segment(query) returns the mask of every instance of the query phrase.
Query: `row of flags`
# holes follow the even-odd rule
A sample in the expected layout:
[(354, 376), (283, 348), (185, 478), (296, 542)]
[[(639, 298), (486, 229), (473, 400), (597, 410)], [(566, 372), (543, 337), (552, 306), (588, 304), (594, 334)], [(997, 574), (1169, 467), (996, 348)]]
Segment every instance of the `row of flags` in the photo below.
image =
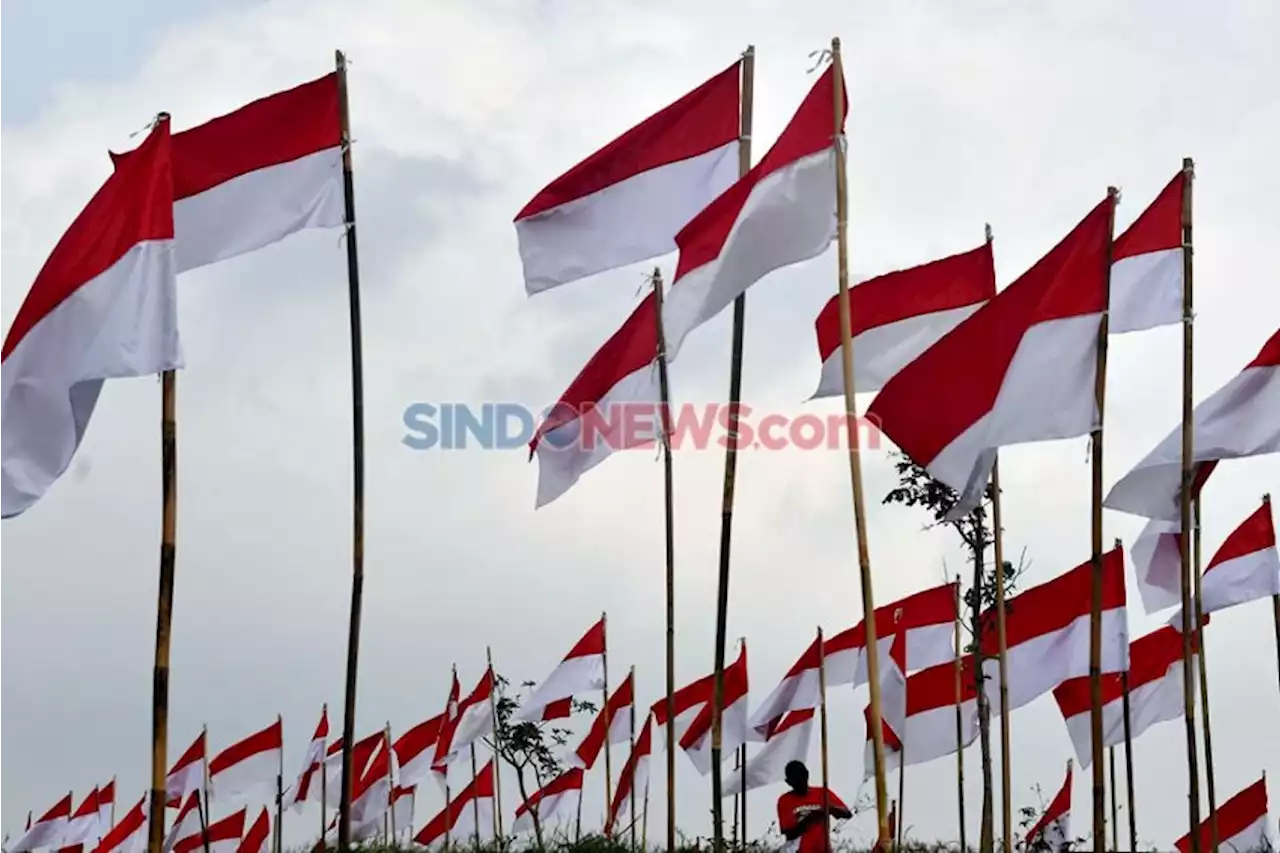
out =
[[(999, 690), (998, 647), (993, 608), (981, 614), (982, 677), (975, 670), (975, 656), (956, 649), (960, 586), (951, 582), (877, 608), (884, 735), (890, 768), (929, 762), (967, 748), (978, 736), (977, 690)], [(416, 787), (431, 776), (446, 794), (446, 807), (412, 836), (419, 843), (495, 832), (497, 783), (492, 756), (455, 796), (449, 787), (475, 746), (493, 742), (497, 713), (496, 677), (491, 664), (466, 696), (454, 671), (445, 710), (391, 739), (389, 727), (353, 744), (352, 837), (370, 839), (391, 825), (399, 832), (411, 828)], [(585, 735), (563, 757), (568, 770), (522, 801), (514, 816), (513, 833), (575, 813), (585, 777), (611, 745), (632, 745), (612, 795), (604, 827), (611, 832), (627, 814), (634, 793), (646, 790), (654, 727), (664, 731), (669, 722), (665, 697), (646, 710), (637, 736), (634, 671), (608, 690), (606, 621), (601, 617), (513, 713), (513, 722), (549, 722), (571, 716), (573, 700), (604, 694), (602, 703)], [(724, 787), (724, 797), (779, 782), (786, 763), (809, 754), (816, 710), (825, 705), (825, 689), (868, 683), (865, 620), (850, 628), (812, 641), (763, 700), (750, 709), (746, 642), (725, 672), (722, 747), (726, 756), (750, 744), (760, 745)], [(1010, 711), (1052, 692), (1081, 766), (1091, 764), (1089, 653), (1091, 564), (1087, 562), (1009, 599), (1005, 636)], [(1131, 641), (1127, 630), (1124, 553), (1118, 546), (1105, 554), (1103, 567), (1102, 688), (1104, 746), (1127, 744), (1156, 724), (1181, 718), (1184, 711), (1180, 619)], [(282, 783), (282, 720), (209, 756), (204, 730), (172, 765), (165, 782), (169, 808), (180, 811), (167, 837), (165, 853), (199, 832), (211, 804), (237, 801)], [(1280, 561), (1270, 503), (1266, 502), (1227, 537), (1203, 573), (1205, 625), (1222, 609), (1280, 594)], [(124, 838), (113, 848), (107, 819), (114, 804), (114, 783), (92, 793), (73, 811), (70, 793), (30, 828), (9, 853), (48, 848), (62, 850), (102, 838), (92, 853), (135, 853)], [(327, 709), (323, 710), (295, 782), (281, 792), (280, 807), (296, 810), (308, 801), (331, 807), (341, 784), (341, 738), (330, 743)], [(703, 776), (711, 772), (710, 740), (714, 679), (707, 675), (674, 692), (674, 740)], [(244, 821), (244, 810), (208, 826), (227, 832)]]

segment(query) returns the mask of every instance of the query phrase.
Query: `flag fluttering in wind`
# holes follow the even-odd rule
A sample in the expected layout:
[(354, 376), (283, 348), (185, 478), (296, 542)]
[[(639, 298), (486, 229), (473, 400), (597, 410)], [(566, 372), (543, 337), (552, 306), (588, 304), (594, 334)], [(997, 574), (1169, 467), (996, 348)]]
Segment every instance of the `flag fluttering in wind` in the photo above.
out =
[(244, 829), (246, 809), (243, 808), (225, 818), (209, 824), (203, 834), (198, 824), (193, 832), (177, 839), (172, 848), (173, 853), (198, 853), (207, 849), (208, 853), (235, 853), (240, 845)]
[(301, 809), (302, 803), (309, 801), (320, 801), (320, 776), (323, 772), (323, 765), (325, 758), (325, 746), (329, 733), (327, 705), (322, 708), (322, 714), (303, 761), (302, 768), (295, 782), (284, 793), (284, 802), (286, 806), (296, 811)]
[(835, 64), (830, 65), (821, 75), (773, 146), (749, 172), (711, 202), (676, 235), (679, 257), (676, 273), (662, 314), (668, 359), (674, 361), (686, 334), (715, 316), (769, 272), (821, 255), (836, 238), (836, 153), (833, 109)]
[(100, 807), (99, 790), (96, 786), (71, 814), (59, 843), (60, 847), (80, 846), (89, 843), (96, 845), (105, 829), (100, 822)]
[(209, 795), (212, 800), (227, 800), (273, 785), (279, 772), (283, 746), (282, 722), (279, 718), (269, 726), (226, 748), (209, 762)]
[(171, 158), (168, 116), (162, 116), (128, 165), (110, 176), (68, 228), (37, 275), (6, 336), (0, 358), (2, 461), (0, 516), (14, 517), (34, 505), (67, 468), (85, 433), (105, 379), (157, 374), (184, 365), (177, 322)]
[(198, 836), (203, 823), (208, 818), (201, 815), (201, 793), (199, 789), (192, 791), (185, 797), (177, 815), (163, 842), (162, 849), (165, 853), (171, 853), (179, 840), (194, 835)]
[[(741, 642), (738, 658), (724, 670), (723, 691), (723, 703), (721, 717), (721, 756), (729, 756), (748, 739), (749, 684), (748, 677), (747, 648), (745, 639)], [(699, 713), (679, 736), (677, 745), (684, 750), (699, 772), (704, 776), (711, 772), (712, 763), (712, 732), (714, 713), (714, 701), (708, 701), (702, 707)]]
[[(650, 760), (652, 752), (652, 717), (646, 717), (644, 724), (628, 757), (620, 774), (604, 829), (606, 836), (612, 836), (618, 825), (618, 821), (629, 812), (629, 804), (634, 794), (638, 797), (647, 785)], [(639, 815), (632, 815), (634, 821)]]
[[(934, 665), (908, 676), (905, 685), (905, 720), (890, 721), (887, 717), (881, 718), (885, 728), (885, 771), (895, 769), (903, 763), (907, 765), (921, 764), (951, 754), (973, 742), (979, 736), (978, 698), (974, 656), (970, 654), (961, 658), (960, 687), (960, 736), (957, 744), (957, 675), (954, 661)], [(872, 745), (869, 726), (866, 744), (867, 767), (871, 767)], [(864, 719), (870, 719), (870, 705), (864, 709)]]
[(448, 778), (448, 760), (453, 732), (456, 726), (460, 708), (460, 685), (455, 668), (453, 672), (451, 685), (442, 716), (441, 726), (433, 752), (431, 769), (442, 791), (447, 792), (449, 787)]
[(1150, 614), (1178, 605), (1180, 601), (1181, 538), (1178, 522), (1169, 522), (1158, 519), (1150, 519), (1129, 548), (1136, 584), (1146, 613)]
[(234, 853), (263, 853), (270, 838), (271, 833), (270, 818), (268, 809), (264, 807), (243, 837)]
[(515, 221), (527, 294), (532, 295), (601, 272), (669, 253), (676, 248), (675, 234), (691, 219), (738, 178), (740, 87), (740, 61), (736, 63), (606, 145), (541, 190), (516, 216)]
[[(979, 248), (907, 269), (891, 272), (860, 283), (849, 290), (852, 343), (856, 352), (854, 386), (859, 393), (878, 391), (888, 380), (995, 295), (995, 274), (991, 243), (985, 243)], [(815, 324), (822, 367), (815, 398), (843, 395), (839, 296), (833, 296), (819, 314)]]
[(661, 436), (659, 373), (655, 361), (657, 354), (657, 293), (648, 295), (588, 362), (543, 420), (530, 443), (530, 459), (536, 454), (540, 466), (536, 507), (544, 506), (564, 494), (583, 475), (618, 450), (655, 445)]
[(352, 790), (351, 805), (351, 829), (353, 838), (364, 840), (375, 837), (384, 827), (384, 820), (391, 805), (393, 790), (397, 775), (394, 751), (388, 735), (384, 731), (374, 755), (364, 772), (357, 780)]
[[(92, 853), (136, 853), (145, 848), (147, 838), (148, 816), (145, 809), (147, 798), (145, 794), (104, 836)], [(9, 848), (16, 853), (16, 848)]]
[(72, 812), (72, 794), (68, 793), (48, 810), (27, 829), (23, 836), (6, 849), (11, 853), (21, 853), (46, 847), (61, 847)]
[[(385, 731), (378, 731), (356, 742), (352, 747), (351, 772), (353, 780), (359, 780), (364, 777), (371, 763), (382, 746), (385, 739)], [(342, 783), (342, 738), (338, 738), (326, 751), (325, 766), (325, 785), (328, 791), (338, 792)]]
[(111, 829), (116, 795), (116, 786), (114, 777), (101, 788), (98, 795), (99, 809), (99, 824), (100, 830), (99, 835), (104, 836)]
[[(1268, 816), (1268, 805), (1265, 777), (1217, 806), (1218, 849), (1229, 851), (1248, 851), (1273, 849)], [(1201, 850), (1213, 849), (1211, 818), (1205, 820), (1199, 828)], [(1188, 853), (1191, 849), (1191, 838), (1189, 833), (1173, 843), (1179, 853)]]
[(1187, 182), (1185, 172), (1180, 171), (1156, 198), (1114, 242), (1111, 267), (1109, 334), (1119, 334), (1179, 323), (1183, 316), (1184, 259), (1182, 249), (1182, 211)]
[[(1130, 647), (1128, 680), (1130, 711), (1130, 738), (1135, 739), (1153, 725), (1182, 717), (1185, 712), (1183, 685), (1182, 633), (1170, 625), (1134, 640)], [(1066, 680), (1052, 691), (1064, 718), (1081, 767), (1089, 768), (1092, 759), (1090, 678), (1085, 676)], [(1125, 742), (1124, 707), (1124, 681), (1120, 673), (1106, 673), (1101, 676), (1102, 690), (1102, 739), (1104, 748)], [(1197, 640), (1193, 634), (1193, 648)]]
[(1060, 850), (1070, 842), (1070, 821), (1072, 774), (1072, 766), (1068, 764), (1066, 777), (1062, 786), (1037, 823), (1028, 832), (1023, 844), (1028, 849), (1037, 842), (1047, 845), (1049, 850)]
[[(1193, 460), (1197, 465), (1280, 452), (1280, 330), (1276, 330), (1243, 371), (1195, 408), (1192, 428), (1194, 449)], [(1104, 501), (1106, 507), (1133, 514), (1177, 523), (1180, 519), (1181, 449), (1181, 427), (1175, 427), (1155, 448), (1113, 486)]]
[[(814, 708), (788, 712), (775, 727), (762, 748), (748, 759), (745, 771), (747, 791), (783, 781), (785, 766), (792, 760), (804, 761), (808, 755), (814, 727)], [(729, 797), (741, 792), (744, 774), (740, 772), (728, 774), (723, 789), (723, 797)]]
[(440, 714), (410, 728), (396, 740), (393, 747), (399, 768), (399, 785), (412, 786), (428, 776), (434, 756), (435, 749), (444, 721), (444, 714)]
[[(173, 215), (176, 238), (177, 271), (182, 272), (257, 250), (304, 229), (338, 227), (344, 223), (341, 125), (338, 76), (337, 72), (254, 101), (232, 112), (173, 135)], [(111, 156), (118, 172), (137, 156), (138, 150)]]
[(206, 772), (206, 734), (203, 730), (193, 743), (178, 759), (167, 774), (166, 783), (167, 806), (171, 808), (181, 807), (189, 794), (202, 790)]
[[(465, 844), (467, 840), (473, 840), (478, 831), (481, 841), (493, 837), (493, 813), (495, 798), (494, 765), (491, 759), (479, 772), (473, 781), (451, 800), (447, 807), (430, 820), (412, 839), (418, 844), (428, 846), (448, 834)], [(479, 823), (477, 827), (475, 814), (479, 810)]]
[[(1259, 509), (1252, 514), (1227, 537), (1204, 570), (1201, 580), (1202, 611), (1206, 614), (1240, 604), (1280, 594), (1280, 555), (1277, 551), (1275, 531), (1270, 502), (1265, 500)], [(1169, 622), (1173, 625), (1181, 626), (1181, 610)]]
[(493, 730), (494, 677), (491, 666), (485, 672), (474, 690), (461, 702), (457, 704), (456, 716), (450, 721), (444, 721), (437, 742), (435, 756), (432, 767), (437, 773), (447, 774), (447, 767), (459, 759), (470, 745)]
[(1114, 198), (1107, 196), (1068, 235), (1019, 278), (889, 380), (870, 406), (866, 416), (914, 461), (960, 496), (950, 518), (962, 517), (979, 504), (1000, 446), (1074, 437), (1088, 433), (1097, 423), (1095, 381), (1099, 327), (1107, 305), (1107, 251), (1110, 243)]
[(544, 827), (551, 821), (563, 815), (573, 815), (577, 812), (581, 797), (585, 770), (579, 767), (573, 767), (564, 772), (541, 789), (533, 793), (517, 808), (512, 826), (512, 833), (534, 831), (534, 814), (536, 813), (539, 824)]
[(591, 769), (606, 744), (628, 743), (630, 739), (630, 712), (634, 705), (634, 678), (630, 673), (627, 678), (610, 693), (607, 703), (597, 713), (589, 730), (579, 745), (564, 759), (569, 766)]
[[(515, 722), (555, 719), (547, 716), (548, 708), (557, 703), (588, 692), (601, 690), (604, 686), (605, 624), (603, 619), (596, 622), (578, 641), (551, 674), (541, 683), (513, 716)], [(656, 318), (651, 315), (650, 320), (656, 322)]]

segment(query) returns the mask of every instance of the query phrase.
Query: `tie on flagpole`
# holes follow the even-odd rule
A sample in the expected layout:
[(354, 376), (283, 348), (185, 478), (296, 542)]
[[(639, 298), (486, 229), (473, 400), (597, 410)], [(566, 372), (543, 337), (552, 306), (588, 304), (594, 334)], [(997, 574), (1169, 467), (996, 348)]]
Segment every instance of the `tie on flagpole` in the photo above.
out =
[[(714, 658), (714, 688), (712, 708), (711, 745), (711, 783), (712, 787), (713, 853), (724, 853), (724, 837), (722, 789), (722, 722), (724, 691), (724, 670), (727, 635), (728, 588), (730, 576), (730, 552), (738, 441), (738, 420), (741, 394), (743, 345), (745, 324), (745, 292), (734, 299), (727, 426), (719, 550), (717, 609)], [(739, 177), (745, 176), (751, 169), (751, 140), (753, 117), (754, 68), (755, 47), (748, 46), (741, 59), (741, 94), (739, 136)], [(669, 732), (674, 726), (674, 719), (668, 719)]]
[(350, 818), (352, 786), (352, 748), (355, 738), (355, 725), (359, 642), (364, 570), (364, 456), (362, 347), (358, 260), (347, 80), (345, 54), (337, 49), (335, 59), (339, 87), (349, 303), (350, 338), (351, 343), (353, 500), (352, 579), (345, 685), (341, 783), (339, 807), (338, 846), (340, 853), (347, 853), (350, 846)]
[(1206, 660), (1207, 656), (1202, 627), (1204, 617), (1201, 594), (1202, 557), (1201, 540), (1201, 499), (1196, 495), (1193, 505), (1194, 564), (1193, 569), (1193, 590), (1195, 613), (1195, 635), (1199, 653), (1197, 657), (1201, 708), (1202, 712), (1202, 735), (1204, 747), (1205, 778), (1210, 830), (1211, 850), (1217, 853), (1219, 845), (1218, 820), (1216, 802), (1216, 785), (1212, 745)]

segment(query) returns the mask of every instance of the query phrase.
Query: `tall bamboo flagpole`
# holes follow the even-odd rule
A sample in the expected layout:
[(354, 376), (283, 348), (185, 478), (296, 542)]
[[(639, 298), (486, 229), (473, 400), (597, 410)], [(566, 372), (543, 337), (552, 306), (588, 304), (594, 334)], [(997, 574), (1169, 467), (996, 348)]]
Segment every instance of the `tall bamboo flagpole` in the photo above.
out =
[(360, 626), (364, 569), (364, 456), (362, 347), (358, 260), (346, 62), (343, 51), (334, 51), (339, 90), (342, 144), (342, 157), (347, 260), (351, 354), (353, 471), (352, 581), (345, 685), (341, 785), (339, 805), (338, 846), (340, 853), (347, 853), (350, 845), (350, 811), (353, 780), (352, 749), (355, 737), (355, 724)]
[(956, 709), (957, 767), (958, 822), (959, 826), (960, 850), (964, 853), (968, 852), (966, 832), (964, 785), (963, 724), (962, 697), (963, 693), (962, 670), (962, 643), (960, 613), (961, 609), (960, 576), (957, 572), (955, 601), (956, 607), (956, 616), (954, 627)]
[(1216, 788), (1212, 745), (1206, 660), (1207, 654), (1202, 630), (1203, 614), (1201, 591), (1202, 558), (1201, 541), (1201, 502), (1196, 496), (1193, 506), (1194, 547), (1193, 592), (1195, 603), (1195, 633), (1199, 651), (1197, 656), (1202, 717), (1202, 734), (1204, 746), (1206, 792), (1208, 801), (1211, 847), (1212, 853), (1217, 853), (1219, 846), (1218, 821), (1215, 792)]
[[(713, 838), (713, 853), (723, 853), (724, 839), (722, 789), (722, 716), (724, 696), (724, 672), (727, 635), (728, 587), (730, 577), (733, 504), (736, 482), (736, 468), (738, 445), (738, 422), (741, 392), (743, 346), (745, 323), (745, 292), (734, 299), (727, 426), (719, 550), (716, 627), (714, 657), (714, 688), (712, 708), (711, 764)], [(751, 133), (753, 114), (754, 68), (755, 48), (749, 45), (742, 55), (739, 150), (739, 176), (749, 173), (751, 162)], [(669, 743), (675, 720), (669, 718), (667, 722)]]
[[(1129, 682), (1129, 672), (1123, 669), (1120, 674), (1122, 693), (1123, 725), (1124, 734), (1127, 814), (1131, 853), (1137, 853), (1137, 838), (1135, 796), (1133, 751), (1132, 745)], [(1118, 549), (1122, 547), (1122, 541), (1117, 538), (1114, 545)]]
[[(473, 796), (472, 801), (473, 810), (474, 838), (477, 852), (481, 848), (480, 827), (479, 796)], [(470, 746), (470, 753), (472, 773), (472, 787), (474, 792), (477, 786), (477, 776), (478, 774), (476, 752), (474, 742)]]
[[(448, 853), (451, 840), (451, 827), (453, 820), (451, 813), (453, 808), (450, 784), (448, 774), (449, 767), (446, 763), (443, 774), (445, 798), (445, 812), (446, 817), (445, 824), (444, 851)], [(446, 704), (445, 715), (446, 722), (451, 713), (456, 714), (457, 710), (451, 698)], [(452, 675), (449, 696), (453, 695), (452, 686), (457, 680), (457, 668), (455, 662), (451, 668)]]
[[(283, 790), (283, 747), (279, 751), (276, 786), (276, 811), (274, 831), (274, 845), (275, 853), (283, 853), (282, 836)], [(282, 732), (282, 715), (278, 714), (277, 722)]]
[(1108, 748), (1109, 771), (1111, 796), (1112, 849), (1118, 851), (1119, 847), (1118, 797), (1118, 791), (1116, 779), (1115, 748), (1113, 746)]
[[(325, 846), (325, 839), (327, 832), (327, 771), (325, 765), (328, 746), (327, 742), (321, 752), (321, 757), (319, 767), (321, 800), (320, 819), (321, 831), (319, 845), (323, 853)], [(327, 701), (322, 708), (323, 715), (327, 721)]]
[[(1105, 761), (1102, 732), (1101, 633), (1103, 561), (1103, 431), (1109, 315), (1104, 311), (1099, 325), (1095, 371), (1095, 401), (1097, 416), (1096, 425), (1092, 432), (1091, 456), (1092, 466), (1092, 549), (1090, 647), (1090, 665), (1093, 839), (1095, 853), (1105, 853), (1106, 842)], [(1107, 188), (1110, 205), (1107, 244), (1104, 260), (1105, 289), (1109, 298), (1115, 211), (1120, 192), (1114, 187)]]
[[(995, 589), (997, 624), (1000, 718), (1002, 792), (1001, 796), (1003, 843), (1005, 853), (1012, 853), (1013, 837), (1010, 718), (1008, 683), (1006, 618), (1007, 612), (1005, 588), (1001, 493), (999, 482), (999, 461), (997, 452), (990, 477), (990, 485), (992, 493), (992, 518), (995, 571)], [(992, 237), (988, 226), (988, 243)]]
[(504, 835), (504, 828), (502, 814), (502, 802), (500, 776), (501, 758), (500, 752), (501, 736), (499, 725), (497, 686), (497, 675), (494, 669), (491, 647), (487, 646), (486, 651), (487, 661), (493, 683), (491, 702), (493, 733), (493, 756), (495, 791), (494, 825), (495, 837), (500, 841)]
[(608, 665), (607, 615), (602, 612), (602, 632), (605, 638), (602, 658), (603, 670), (602, 705), (601, 712), (606, 723), (605, 730), (604, 752), (605, 764), (605, 808), (606, 820), (612, 807), (612, 787), (609, 731), (612, 721), (608, 716), (609, 694)]
[(817, 643), (819, 684), (820, 734), (820, 761), (822, 785), (822, 799), (824, 828), (826, 844), (825, 850), (831, 850), (830, 837), (829, 788), (828, 724), (826, 693), (825, 646), (822, 630), (820, 626), (817, 630)]
[(748, 814), (747, 807), (747, 781), (748, 759), (746, 742), (740, 746), (741, 759), (740, 764), (741, 810), (742, 836), (742, 843), (744, 850), (748, 842), (747, 819)]
[[(1280, 678), (1280, 593), (1272, 596), (1274, 619), (1275, 636), (1277, 656), (1277, 668), (1278, 678)], [(1268, 508), (1268, 512), (1270, 512), (1271, 496), (1269, 493), (1263, 495), (1262, 501)]]
[[(168, 370), (161, 373), (161, 442), (162, 516), (153, 679), (153, 717), (151, 763), (151, 793), (149, 805), (148, 853), (162, 853), (166, 798), (169, 676), (170, 642), (176, 560), (177, 458), (176, 449), (176, 371)], [(156, 122), (169, 122), (169, 114), (161, 112)]]
[(668, 724), (666, 729), (667, 821), (667, 853), (674, 853), (676, 845), (675, 816), (675, 727), (673, 723), (675, 712), (674, 698), (675, 688), (675, 564), (674, 529), (674, 479), (670, 440), (670, 399), (668, 369), (665, 350), (665, 336), (663, 322), (663, 282), (660, 268), (655, 266), (651, 280), (654, 291), (660, 397), (661, 434), (664, 480), (664, 511), (666, 590), (666, 648), (665, 699)]
[(845, 98), (843, 68), (839, 37), (832, 39), (834, 110), (833, 140), (836, 156), (836, 197), (838, 272), (838, 287), (843, 379), (856, 536), (863, 604), (868, 677), (869, 684), (875, 781), (875, 798), (878, 822), (878, 842), (883, 849), (892, 843), (889, 830), (880, 693), (878, 651), (874, 600), (865, 513), (854, 382), (854, 368), (848, 274), (847, 182), (843, 131)]
[[(633, 853), (635, 853), (637, 840), (636, 831), (637, 812), (635, 806), (635, 787), (633, 778), (629, 793), (629, 813), (631, 818), (630, 835), (630, 843)], [(636, 739), (636, 703), (634, 699), (630, 706), (629, 719), (629, 742), (630, 752), (634, 754)], [(634, 664), (630, 669), (629, 674), (631, 680), (633, 696), (639, 695), (634, 681), (635, 673)]]
[(1181, 220), (1183, 260), (1183, 348), (1180, 516), (1181, 569), (1180, 574), (1183, 651), (1184, 713), (1189, 783), (1188, 796), (1190, 853), (1201, 853), (1198, 757), (1195, 720), (1195, 697), (1196, 681), (1193, 666), (1193, 651), (1192, 621), (1193, 615), (1191, 538), (1192, 518), (1191, 505), (1195, 474), (1193, 432), (1194, 407), (1192, 397), (1193, 363), (1192, 192), (1194, 176), (1194, 164), (1190, 158), (1183, 158), (1183, 172), (1185, 179)]
[(900, 758), (899, 769), (899, 780), (897, 805), (895, 809), (895, 849), (901, 850), (902, 846), (905, 805), (905, 760), (904, 756)]
[(397, 830), (394, 813), (395, 793), (395, 781), (392, 772), (394, 757), (392, 751), (393, 741), (389, 719), (386, 723), (384, 733), (386, 749), (388, 750), (387, 778), (388, 784), (388, 794), (386, 818), (389, 825), (389, 839), (394, 843)]

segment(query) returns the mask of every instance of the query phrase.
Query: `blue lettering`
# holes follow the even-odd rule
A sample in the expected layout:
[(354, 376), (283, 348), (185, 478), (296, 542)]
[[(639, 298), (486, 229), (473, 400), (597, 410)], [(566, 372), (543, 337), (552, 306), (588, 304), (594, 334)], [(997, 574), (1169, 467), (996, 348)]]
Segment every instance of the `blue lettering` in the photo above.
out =
[[(527, 447), (533, 436), (535, 425), (533, 416), (526, 407), (516, 403), (500, 403), (494, 408), (496, 433), (493, 448), (507, 450)], [(517, 431), (513, 432), (511, 427), (514, 418)]]
[(413, 403), (404, 410), (403, 421), (408, 432), (402, 439), (402, 444), (412, 449), (419, 450), (426, 450), (435, 446), (439, 439), (439, 430), (433, 421), (437, 412), (436, 406), (426, 403)]

